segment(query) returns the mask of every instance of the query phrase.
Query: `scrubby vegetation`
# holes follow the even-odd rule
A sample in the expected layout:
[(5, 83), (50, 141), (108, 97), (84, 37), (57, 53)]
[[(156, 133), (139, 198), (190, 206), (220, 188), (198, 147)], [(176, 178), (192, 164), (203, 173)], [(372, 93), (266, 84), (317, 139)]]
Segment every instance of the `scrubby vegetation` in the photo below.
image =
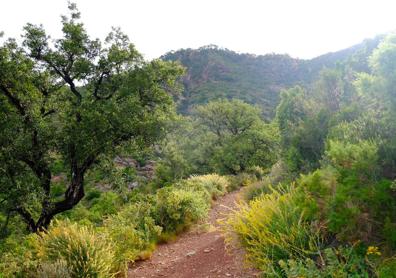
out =
[[(206, 217), (213, 198), (225, 194), (229, 183), (228, 179), (218, 175), (213, 174), (202, 176), (196, 176), (159, 189), (150, 194), (133, 192), (133, 196), (126, 203), (117, 206), (116, 202), (111, 203), (113, 213), (103, 213), (101, 219), (91, 216), (97, 214), (97, 210), (91, 210), (84, 207), (84, 215), (77, 209), (72, 213), (53, 223), (49, 230), (22, 238), (18, 238), (16, 234), (8, 237), (2, 243), (2, 250), (0, 270), (6, 277), (15, 275), (22, 276), (28, 273), (33, 274), (42, 270), (67, 273), (72, 277), (90, 277), (94, 274), (98, 277), (122, 276), (126, 274), (128, 264), (137, 260), (148, 258), (154, 249), (157, 242), (168, 239)], [(105, 212), (109, 205), (104, 201), (102, 208)]]
[(297, 87), (283, 92), (275, 120), (280, 130), (281, 159), (287, 167), (283, 169), (283, 178), (273, 181), (271, 173), (263, 180), (248, 187), (245, 194), (246, 199), (224, 224), (230, 241), (235, 242), (235, 235), (240, 244), (246, 248), (248, 259), (258, 268), (262, 270), (265, 277), (394, 277), (395, 233), (395, 203), (394, 187), (395, 171), (394, 142), (394, 105), (393, 101), (395, 61), (391, 58), (396, 52), (394, 35), (390, 35), (374, 51), (368, 62), (371, 67), (371, 73), (353, 73), (352, 78), (342, 75), (350, 69), (347, 63), (338, 70), (324, 71), (317, 82), (309, 89)]
[[(281, 55), (254, 57), (210, 47), (195, 51), (187, 50), (167, 54), (164, 59), (181, 61), (189, 66), (184, 82), (184, 98), (175, 105), (180, 89), (178, 82), (184, 71), (180, 64), (159, 60), (145, 61), (119, 29), (114, 29), (104, 43), (88, 38), (75, 4), (70, 4), (70, 16), (62, 18), (64, 37), (52, 42), (42, 27), (28, 24), (21, 44), (11, 38), (0, 46), (0, 225), (0, 277), (125, 277), (129, 266), (136, 261), (149, 258), (157, 243), (166, 241), (205, 219), (213, 202), (230, 191), (241, 189), (242, 202), (222, 223), (228, 242), (245, 247), (248, 260), (267, 277), (395, 277), (396, 261), (396, 147), (395, 134), (396, 36), (391, 34), (378, 45), (379, 38), (359, 47), (338, 54), (343, 62), (337, 63), (327, 55), (308, 62)], [(176, 108), (187, 113), (176, 114)], [(319, 72), (320, 65), (329, 65)], [(221, 62), (209, 64), (212, 59)], [(258, 106), (247, 104), (257, 101)]]

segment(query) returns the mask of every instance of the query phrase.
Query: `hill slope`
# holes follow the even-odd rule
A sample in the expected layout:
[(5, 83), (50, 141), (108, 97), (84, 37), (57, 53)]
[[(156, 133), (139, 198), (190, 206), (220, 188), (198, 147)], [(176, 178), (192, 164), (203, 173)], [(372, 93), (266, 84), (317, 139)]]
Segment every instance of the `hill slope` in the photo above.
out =
[(223, 49), (213, 45), (202, 47), (198, 49), (183, 49), (165, 54), (161, 58), (165, 60), (178, 61), (187, 68), (187, 73), (183, 79), (184, 89), (183, 95), (179, 101), (179, 112), (188, 113), (195, 104), (202, 104), (214, 99), (223, 98), (237, 98), (253, 104), (259, 105), (263, 110), (264, 116), (270, 119), (274, 114), (274, 110), (279, 101), (279, 92), (283, 89), (299, 84), (308, 85), (315, 79), (323, 68), (332, 68), (340, 64), (347, 64), (359, 71), (368, 71), (366, 59), (382, 38), (382, 35), (346, 49), (336, 52), (326, 54), (310, 60), (305, 60), (293, 58), (287, 55), (273, 54), (264, 55), (240, 54), (227, 49)]

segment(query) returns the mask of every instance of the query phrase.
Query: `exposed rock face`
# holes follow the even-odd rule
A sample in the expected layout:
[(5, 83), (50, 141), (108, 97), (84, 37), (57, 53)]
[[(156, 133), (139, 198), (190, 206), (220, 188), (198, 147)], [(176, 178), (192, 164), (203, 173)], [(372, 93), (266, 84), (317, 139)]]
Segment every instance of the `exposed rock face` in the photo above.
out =
[(145, 165), (141, 165), (138, 161), (130, 157), (126, 157), (116, 156), (114, 159), (114, 163), (115, 163), (117, 167), (128, 168), (126, 167), (134, 168), (137, 174), (137, 180), (132, 182), (129, 182), (127, 186), (131, 190), (139, 186), (140, 182), (138, 181), (148, 181), (153, 179), (155, 171), (155, 166), (156, 162), (152, 160), (146, 161)]
[(141, 167), (138, 167), (137, 170), (138, 174), (145, 177), (149, 180), (150, 180), (153, 178), (155, 170), (155, 166), (156, 162), (152, 160), (148, 160), (145, 165)]
[(139, 167), (139, 163), (134, 159), (129, 157), (123, 157), (117, 156), (114, 158), (114, 162), (117, 166), (126, 167), (133, 167), (135, 168)]

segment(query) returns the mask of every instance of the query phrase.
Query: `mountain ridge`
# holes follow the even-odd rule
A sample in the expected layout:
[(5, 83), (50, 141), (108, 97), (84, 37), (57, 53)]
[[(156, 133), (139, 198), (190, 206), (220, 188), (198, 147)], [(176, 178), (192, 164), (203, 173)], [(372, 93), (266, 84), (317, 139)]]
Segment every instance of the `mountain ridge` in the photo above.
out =
[(380, 35), (373, 38), (364, 40), (360, 43), (338, 51), (327, 53), (311, 59), (294, 58), (287, 54), (280, 54), (272, 53), (261, 55), (246, 53), (240, 53), (213, 45), (209, 45), (194, 49), (188, 48), (169, 52), (160, 57), (160, 59), (180, 62), (188, 71), (182, 79), (184, 91), (178, 102), (178, 111), (184, 114), (189, 114), (195, 105), (203, 104), (218, 98), (237, 98), (252, 104), (257, 104), (263, 111), (264, 117), (268, 119), (274, 116), (275, 108), (279, 101), (280, 90), (297, 85), (308, 86), (318, 77), (321, 70), (325, 68), (335, 68), (346, 63), (354, 70), (368, 72), (367, 58), (382, 39), (384, 35)]

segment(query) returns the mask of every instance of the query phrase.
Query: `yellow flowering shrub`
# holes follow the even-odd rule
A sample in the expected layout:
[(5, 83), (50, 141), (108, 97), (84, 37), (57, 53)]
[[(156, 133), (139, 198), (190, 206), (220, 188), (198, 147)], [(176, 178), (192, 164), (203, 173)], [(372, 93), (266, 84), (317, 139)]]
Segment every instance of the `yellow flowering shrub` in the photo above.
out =
[(37, 238), (36, 248), (38, 252), (38, 256), (43, 263), (56, 263), (60, 261), (65, 261), (65, 266), (69, 271), (71, 277), (91, 277), (106, 278), (115, 276), (113, 267), (114, 263), (114, 246), (110, 239), (104, 234), (96, 233), (93, 228), (86, 226), (79, 226), (78, 224), (67, 221), (57, 221), (53, 227), (46, 232), (41, 233)]
[(296, 206), (297, 192), (291, 188), (276, 190), (274, 188), (270, 194), (264, 194), (252, 200), (249, 204), (241, 203), (233, 214), (225, 221), (223, 229), (226, 234), (228, 242), (234, 241), (235, 234), (246, 250), (248, 259), (266, 274), (280, 268), (278, 261), (284, 260), (308, 257), (316, 252), (320, 243), (319, 228), (304, 220), (304, 212)]
[(215, 199), (225, 194), (229, 185), (229, 182), (227, 178), (216, 174), (209, 174), (207, 175), (193, 176), (188, 179), (181, 182), (178, 186), (183, 189), (197, 191), (203, 191), (209, 199)]

